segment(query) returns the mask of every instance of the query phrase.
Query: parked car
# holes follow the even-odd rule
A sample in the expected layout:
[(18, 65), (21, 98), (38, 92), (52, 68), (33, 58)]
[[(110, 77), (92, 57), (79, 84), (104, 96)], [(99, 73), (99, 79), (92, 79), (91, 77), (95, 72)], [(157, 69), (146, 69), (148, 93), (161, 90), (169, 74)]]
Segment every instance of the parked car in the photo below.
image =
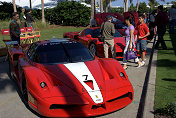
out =
[(54, 38), (54, 39), (36, 42), (30, 45), (24, 45), (17, 47), (13, 47), (8, 48), (9, 61), (10, 73), (17, 83), (22, 94), (25, 102), (31, 108), (43, 116), (52, 117), (76, 117), (93, 116), (100, 115), (112, 112), (122, 108), (126, 106), (132, 102), (133, 98), (133, 88), (123, 68), (119, 62), (115, 59), (95, 58), (86, 47), (82, 44), (72, 39), (64, 38), (60, 39)]
[[(98, 27), (95, 27), (91, 28), (87, 28), (80, 32), (70, 32), (64, 33), (63, 37), (66, 38), (71, 38), (76, 40), (80, 42), (86, 46), (92, 53), (92, 54), (97, 56), (100, 57), (104, 57), (104, 51), (103, 42), (100, 42), (98, 39), (99, 34), (100, 36), (100, 28)], [(125, 38), (116, 30), (114, 35), (114, 39), (116, 51), (116, 58), (123, 58), (123, 51), (125, 47)], [(109, 53), (110, 57), (112, 56), (110, 51), (109, 49)]]

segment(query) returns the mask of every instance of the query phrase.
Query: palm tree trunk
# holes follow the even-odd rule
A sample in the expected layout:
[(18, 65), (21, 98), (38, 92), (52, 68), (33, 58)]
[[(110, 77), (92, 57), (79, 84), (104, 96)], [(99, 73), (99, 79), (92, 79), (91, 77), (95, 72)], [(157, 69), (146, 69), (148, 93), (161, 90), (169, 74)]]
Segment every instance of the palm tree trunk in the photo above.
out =
[(14, 12), (17, 12), (15, 1), (16, 0), (13, 0), (13, 6)]
[(29, 0), (30, 5), (30, 9), (32, 9), (32, 5), (31, 0)]
[(103, 13), (103, 0), (100, 0), (100, 13)]
[(111, 14), (112, 10), (111, 12), (112, 4), (112, 0), (110, 0), (109, 3), (109, 11)]
[(95, 11), (95, 0), (91, 0), (91, 19), (95, 18), (94, 17)]
[(124, 0), (124, 12), (127, 12), (128, 10), (128, 0)]
[(107, 14), (108, 10), (108, 0), (106, 0), (105, 3), (105, 11)]
[(137, 6), (136, 11), (138, 11), (139, 7), (139, 0), (137, 0)]
[(41, 0), (42, 10), (42, 22), (45, 23), (45, 19), (44, 10), (44, 0)]

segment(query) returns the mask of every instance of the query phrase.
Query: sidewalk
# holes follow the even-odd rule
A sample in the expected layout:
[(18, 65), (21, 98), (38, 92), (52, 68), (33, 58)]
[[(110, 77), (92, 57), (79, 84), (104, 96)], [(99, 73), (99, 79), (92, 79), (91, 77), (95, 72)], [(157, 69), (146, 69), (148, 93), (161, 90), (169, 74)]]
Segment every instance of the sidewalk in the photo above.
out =
[[(136, 68), (137, 66), (137, 65), (133, 60), (126, 65), (128, 65), (128, 69), (126, 71), (127, 75), (133, 86), (134, 90), (134, 99), (132, 103), (126, 107), (118, 111), (111, 114), (105, 115), (101, 117), (104, 118), (136, 118), (138, 113), (139, 103), (140, 105), (141, 96), (145, 79), (148, 67), (150, 56), (152, 49), (153, 44), (153, 40), (146, 46), (148, 47), (147, 51), (146, 60), (146, 64), (145, 66), (140, 68)], [(143, 118), (154, 118), (154, 103), (155, 89), (156, 71), (157, 54), (157, 50), (153, 52), (153, 57), (151, 65), (150, 75), (149, 76), (149, 80), (145, 103), (143, 114)], [(122, 61), (119, 62), (122, 63)]]

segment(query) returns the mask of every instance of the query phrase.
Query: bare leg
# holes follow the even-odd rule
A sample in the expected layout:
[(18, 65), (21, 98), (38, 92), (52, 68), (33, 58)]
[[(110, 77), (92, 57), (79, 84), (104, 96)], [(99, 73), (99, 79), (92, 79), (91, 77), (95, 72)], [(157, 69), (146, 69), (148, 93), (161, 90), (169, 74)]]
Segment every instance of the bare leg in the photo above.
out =
[(141, 56), (143, 62), (145, 58), (145, 51), (142, 51), (142, 55)]

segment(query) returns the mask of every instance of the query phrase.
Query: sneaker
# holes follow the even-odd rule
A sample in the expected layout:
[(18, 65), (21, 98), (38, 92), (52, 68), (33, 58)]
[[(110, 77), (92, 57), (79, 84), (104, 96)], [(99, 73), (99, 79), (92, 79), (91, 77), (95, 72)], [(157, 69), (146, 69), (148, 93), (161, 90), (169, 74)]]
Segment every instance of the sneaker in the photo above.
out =
[(145, 61), (142, 61), (142, 66), (145, 65)]
[(137, 66), (137, 68), (139, 68), (145, 65), (145, 63), (146, 62), (142, 61), (142, 64)]

